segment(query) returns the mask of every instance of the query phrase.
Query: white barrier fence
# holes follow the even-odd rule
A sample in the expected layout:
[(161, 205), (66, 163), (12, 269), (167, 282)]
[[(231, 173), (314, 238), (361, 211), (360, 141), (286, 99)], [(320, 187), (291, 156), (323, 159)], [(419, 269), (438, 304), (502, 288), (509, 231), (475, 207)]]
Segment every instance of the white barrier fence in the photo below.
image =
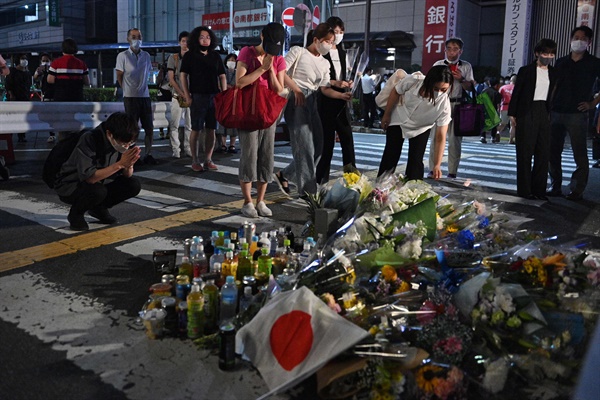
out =
[[(26, 132), (74, 131), (95, 127), (105, 120), (114, 112), (124, 112), (124, 106), (122, 102), (0, 102), (0, 134), (6, 134)], [(153, 102), (152, 107), (154, 115), (154, 128), (167, 128), (170, 115), (171, 102)]]

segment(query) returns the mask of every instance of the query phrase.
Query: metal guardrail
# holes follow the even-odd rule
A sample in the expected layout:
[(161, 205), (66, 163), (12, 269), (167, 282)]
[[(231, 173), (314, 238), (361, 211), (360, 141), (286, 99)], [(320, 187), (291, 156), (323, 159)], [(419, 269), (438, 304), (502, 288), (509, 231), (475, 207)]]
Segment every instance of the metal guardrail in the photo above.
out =
[[(108, 118), (113, 112), (124, 112), (124, 105), (120, 102), (0, 102), (0, 134), (28, 132), (48, 132), (73, 131), (95, 127)], [(167, 128), (170, 115), (171, 102), (153, 102), (152, 106), (154, 117), (154, 128)]]

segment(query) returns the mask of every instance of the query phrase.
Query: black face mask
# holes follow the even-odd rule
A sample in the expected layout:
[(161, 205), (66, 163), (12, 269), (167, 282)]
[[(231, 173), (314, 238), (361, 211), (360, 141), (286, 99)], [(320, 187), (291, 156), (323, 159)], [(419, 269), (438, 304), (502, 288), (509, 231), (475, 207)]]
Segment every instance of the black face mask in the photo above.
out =
[(201, 51), (207, 51), (209, 48), (209, 46), (207, 46), (199, 45), (200, 52)]

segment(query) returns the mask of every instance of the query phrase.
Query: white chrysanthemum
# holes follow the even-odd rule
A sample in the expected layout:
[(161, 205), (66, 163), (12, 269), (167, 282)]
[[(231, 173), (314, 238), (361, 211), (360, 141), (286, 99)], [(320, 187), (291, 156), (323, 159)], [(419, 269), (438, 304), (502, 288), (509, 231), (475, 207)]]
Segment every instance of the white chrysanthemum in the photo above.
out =
[(401, 257), (406, 258), (415, 259), (420, 257), (422, 253), (422, 240), (419, 238), (413, 238), (415, 239), (405, 241), (398, 247), (396, 251)]
[(511, 295), (505, 290), (501, 286), (496, 287), (494, 300), (494, 308), (499, 309), (509, 314), (513, 313), (516, 309)]

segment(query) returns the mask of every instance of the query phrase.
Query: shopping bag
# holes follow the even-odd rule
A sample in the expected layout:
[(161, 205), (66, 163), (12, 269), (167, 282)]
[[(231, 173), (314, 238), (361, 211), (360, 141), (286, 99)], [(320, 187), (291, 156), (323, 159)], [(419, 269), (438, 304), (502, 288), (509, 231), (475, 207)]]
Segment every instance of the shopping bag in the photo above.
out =
[(287, 100), (265, 86), (256, 83), (240, 89), (236, 87), (220, 93), (215, 96), (215, 111), (217, 121), (226, 128), (234, 128), (249, 131), (269, 128), (277, 120), (286, 104)]
[(492, 101), (487, 93), (480, 93), (476, 99), (478, 104), (484, 105), (485, 115), (484, 126), (483, 131), (489, 131), (500, 124), (501, 120), (496, 109), (493, 104)]
[(453, 118), (454, 120), (454, 136), (480, 136), (485, 124), (485, 115), (484, 106), (481, 104), (477, 104), (476, 97), (476, 93), (473, 86), (471, 92), (466, 95), (462, 103), (455, 105)]
[(484, 110), (484, 106), (480, 104), (464, 103), (466, 104), (457, 104), (454, 109), (454, 136), (479, 136), (484, 128), (485, 123)]

